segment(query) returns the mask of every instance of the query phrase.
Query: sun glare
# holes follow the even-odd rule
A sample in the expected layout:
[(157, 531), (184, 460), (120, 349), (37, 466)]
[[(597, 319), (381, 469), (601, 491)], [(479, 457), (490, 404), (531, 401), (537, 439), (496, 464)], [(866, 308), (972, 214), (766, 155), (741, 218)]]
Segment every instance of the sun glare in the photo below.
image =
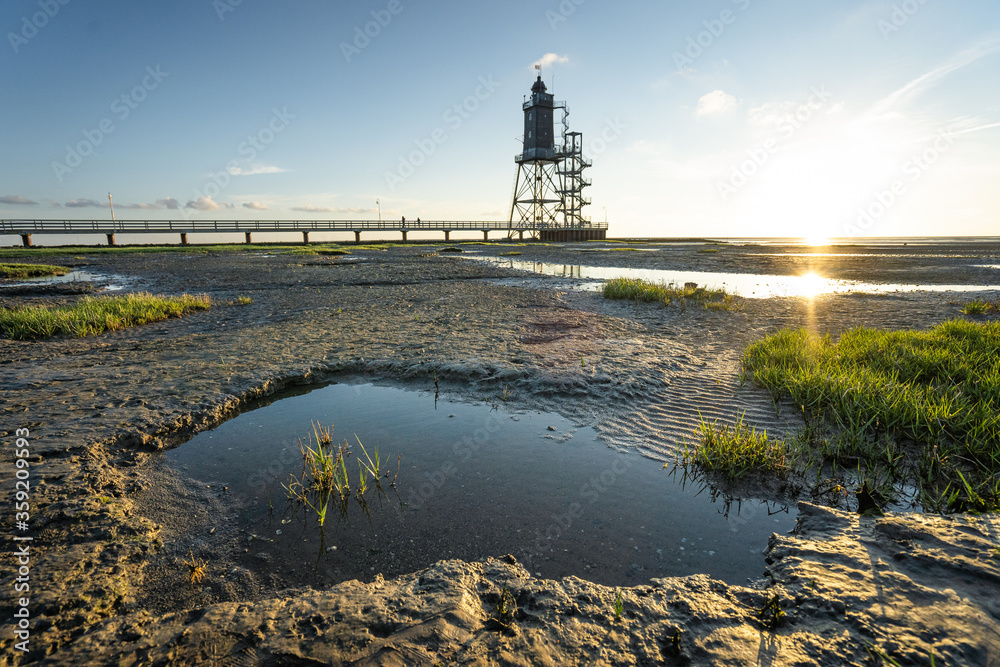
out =
[(818, 295), (829, 291), (829, 281), (825, 278), (814, 273), (808, 273), (801, 276), (799, 290), (800, 295), (808, 298), (812, 298)]

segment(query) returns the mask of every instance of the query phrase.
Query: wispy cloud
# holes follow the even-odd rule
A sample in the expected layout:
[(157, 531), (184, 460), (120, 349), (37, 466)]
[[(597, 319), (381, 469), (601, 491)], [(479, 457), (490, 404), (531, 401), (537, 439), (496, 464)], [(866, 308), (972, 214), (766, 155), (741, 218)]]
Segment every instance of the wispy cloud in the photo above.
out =
[(227, 170), (231, 175), (238, 176), (244, 176), (264, 174), (283, 173), (289, 171), (289, 170), (275, 166), (259, 165), (255, 165), (246, 169), (239, 167), (233, 167)]
[(189, 201), (185, 204), (185, 208), (188, 208), (203, 211), (209, 211), (225, 209), (232, 209), (236, 207), (233, 203), (215, 202), (211, 197), (205, 196), (200, 196), (197, 200)]
[(103, 203), (90, 199), (85, 199), (82, 198), (78, 199), (74, 199), (66, 202), (64, 206), (71, 208), (78, 208), (93, 207), (100, 208), (104, 206)]
[(700, 116), (713, 115), (723, 115), (734, 111), (738, 108), (739, 104), (736, 98), (732, 95), (728, 94), (721, 90), (715, 90), (704, 95), (699, 99), (696, 114)]
[(911, 102), (944, 77), (979, 60), (1000, 50), (1000, 38), (994, 38), (959, 53), (937, 67), (911, 81), (904, 86), (876, 102), (866, 115), (871, 118), (877, 118), (890, 113), (896, 108)]
[(319, 207), (311, 205), (305, 205), (301, 206), (291, 207), (292, 211), (306, 212), (311, 213), (344, 213), (365, 214), (377, 212), (377, 208), (353, 207)]
[(291, 210), (294, 211), (314, 213), (325, 213), (334, 211), (334, 209), (329, 207), (318, 207), (310, 205), (303, 205), (305, 206), (292, 207)]
[(37, 202), (18, 195), (7, 195), (0, 198), (0, 203), (15, 205), (37, 205)]
[(123, 208), (128, 209), (151, 210), (157, 210), (168, 209), (175, 210), (180, 208), (180, 202), (174, 198), (161, 198), (152, 203), (143, 202), (123, 205)]
[(268, 210), (268, 207), (263, 203), (255, 201), (247, 202), (242, 204), (243, 207), (254, 210)]

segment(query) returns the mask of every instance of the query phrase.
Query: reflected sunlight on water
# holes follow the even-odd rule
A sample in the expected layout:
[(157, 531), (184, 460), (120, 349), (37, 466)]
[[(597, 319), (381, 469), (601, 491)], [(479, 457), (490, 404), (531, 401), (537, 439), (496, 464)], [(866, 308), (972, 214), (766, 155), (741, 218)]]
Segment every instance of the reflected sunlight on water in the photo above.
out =
[[(813, 273), (801, 276), (788, 276), (665, 270), (538, 263), (491, 257), (467, 257), (466, 259), (489, 262), (501, 267), (549, 276), (602, 281), (620, 277), (637, 278), (654, 282), (681, 285), (690, 281), (711, 289), (724, 289), (729, 293), (749, 298), (794, 297), (813, 297), (826, 294), (861, 292), (878, 294), (921, 291), (942, 292), (968, 292), (1000, 290), (1000, 285), (929, 285), (868, 283), (857, 281), (824, 278)], [(580, 288), (599, 292), (603, 283), (584, 283)]]

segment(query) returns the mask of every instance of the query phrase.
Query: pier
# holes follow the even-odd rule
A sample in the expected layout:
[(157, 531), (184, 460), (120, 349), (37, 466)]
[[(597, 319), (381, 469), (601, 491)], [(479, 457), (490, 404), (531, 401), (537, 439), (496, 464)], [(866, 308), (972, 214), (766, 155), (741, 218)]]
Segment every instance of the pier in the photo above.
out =
[(46, 219), (0, 219), (0, 235), (19, 235), (25, 247), (32, 247), (32, 236), (38, 234), (104, 234), (109, 245), (115, 245), (115, 234), (178, 234), (182, 245), (187, 245), (189, 234), (208, 233), (244, 233), (246, 243), (252, 243), (252, 233), (302, 233), (303, 243), (309, 243), (309, 234), (313, 232), (354, 232), (355, 243), (360, 243), (362, 232), (387, 231), (400, 233), (403, 241), (407, 241), (408, 232), (438, 231), (444, 233), (444, 240), (448, 241), (452, 232), (482, 231), (484, 241), (489, 239), (489, 232), (503, 233), (506, 238), (534, 238), (549, 242), (570, 241), (603, 240), (606, 236), (607, 222), (596, 222), (570, 227), (559, 225), (526, 226), (521, 222), (499, 221), (417, 221), (359, 220), (68, 220)]

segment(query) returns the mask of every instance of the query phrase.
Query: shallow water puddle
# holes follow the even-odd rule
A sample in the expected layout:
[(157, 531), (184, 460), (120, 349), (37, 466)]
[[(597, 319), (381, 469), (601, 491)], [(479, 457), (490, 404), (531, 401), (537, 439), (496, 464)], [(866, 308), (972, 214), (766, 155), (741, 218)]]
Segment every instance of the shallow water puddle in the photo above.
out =
[[(813, 274), (802, 276), (789, 276), (643, 269), (620, 267), (601, 267), (530, 262), (491, 257), (471, 257), (467, 259), (490, 262), (501, 267), (531, 272), (542, 275), (587, 280), (607, 280), (620, 277), (633, 278), (682, 286), (689, 281), (710, 289), (724, 289), (730, 293), (749, 298), (796, 297), (810, 297), (825, 294), (859, 292), (883, 294), (887, 293), (924, 291), (939, 292), (970, 292), (1000, 290), (1000, 286), (952, 285), (917, 285), (868, 283), (846, 280), (828, 279)], [(581, 289), (601, 290), (601, 282), (581, 285)]]
[[(609, 585), (634, 585), (658, 577), (704, 573), (736, 584), (760, 577), (765, 566), (762, 553), (772, 532), (791, 531), (796, 513), (750, 500), (728, 509), (697, 487), (684, 488), (656, 461), (607, 448), (590, 428), (578, 428), (555, 414), (506, 412), (501, 402), (474, 404), (435, 399), (434, 394), (370, 385), (335, 384), (279, 400), (243, 414), (165, 454), (171, 465), (194, 479), (237, 495), (247, 552), (300, 583), (326, 584), (354, 578), (370, 581), (378, 572), (388, 577), (411, 572), (448, 557), (469, 560), (512, 554), (531, 571), (549, 579), (573, 575)], [(303, 470), (298, 442), (309, 434), (311, 420), (335, 424), (334, 443), (347, 439), (354, 445), (347, 463), (353, 494), (342, 508), (332, 502), (322, 532), (314, 513), (292, 508), (281, 485)], [(364, 497), (368, 509), (356, 500), (358, 436), (374, 459), (374, 446), (395, 476), (398, 453), (401, 457), (395, 489), (383, 480), (383, 493), (369, 491)]]
[(7, 287), (16, 287), (50, 285), (77, 282), (87, 282), (104, 283), (103, 288), (109, 291), (116, 291), (124, 289), (127, 279), (122, 276), (118, 276), (93, 273), (81, 270), (73, 270), (59, 276), (49, 276), (26, 279), (20, 282), (3, 284)]

